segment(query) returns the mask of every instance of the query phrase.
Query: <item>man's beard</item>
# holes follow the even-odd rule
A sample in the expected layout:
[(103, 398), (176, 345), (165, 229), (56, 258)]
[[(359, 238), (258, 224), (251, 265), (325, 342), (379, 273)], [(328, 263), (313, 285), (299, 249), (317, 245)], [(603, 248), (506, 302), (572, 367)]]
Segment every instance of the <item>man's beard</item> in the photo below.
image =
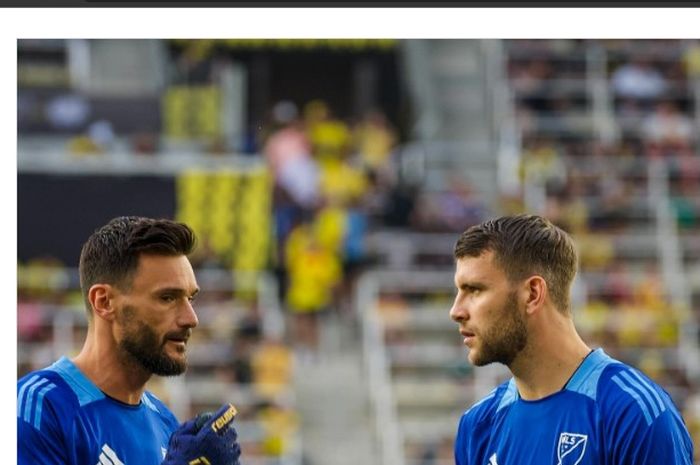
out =
[(496, 362), (509, 366), (526, 346), (528, 337), (526, 324), (518, 308), (516, 291), (512, 291), (508, 296), (507, 300), (500, 311), (500, 318), (494, 322), (480, 337), (481, 343), (477, 357), (471, 362), (477, 366), (482, 366)]
[(142, 321), (137, 319), (134, 307), (125, 306), (120, 317), (120, 322), (124, 328), (124, 334), (119, 346), (123, 354), (140, 365), (150, 373), (161, 376), (173, 376), (182, 374), (187, 368), (186, 359), (182, 361), (174, 359), (168, 356), (164, 349), (169, 337), (189, 337), (190, 330), (167, 333), (160, 342), (154, 330)]

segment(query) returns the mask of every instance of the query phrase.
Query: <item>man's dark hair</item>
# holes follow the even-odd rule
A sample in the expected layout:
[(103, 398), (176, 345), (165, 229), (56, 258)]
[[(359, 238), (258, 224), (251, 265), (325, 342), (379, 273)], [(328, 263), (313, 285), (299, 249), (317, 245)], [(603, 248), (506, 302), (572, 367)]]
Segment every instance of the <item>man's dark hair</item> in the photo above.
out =
[(113, 285), (127, 290), (131, 284), (131, 279), (138, 266), (139, 258), (142, 254), (169, 256), (189, 255), (194, 247), (196, 239), (190, 227), (185, 224), (166, 219), (156, 219), (133, 216), (116, 217), (94, 232), (83, 245), (80, 257), (79, 269), (81, 290), (86, 304), (88, 316), (92, 315), (91, 306), (88, 299), (88, 293), (91, 286), (97, 283), (104, 283)]
[(506, 216), (489, 220), (469, 228), (459, 238), (454, 249), (455, 260), (465, 257), (477, 257), (487, 250), (493, 251), (496, 264), (501, 267), (511, 282), (519, 281), (533, 275), (540, 275), (547, 282), (552, 300), (559, 310), (567, 314), (570, 312), (570, 286), (575, 276), (578, 264), (577, 252), (570, 236), (545, 218), (535, 215), (522, 215)]

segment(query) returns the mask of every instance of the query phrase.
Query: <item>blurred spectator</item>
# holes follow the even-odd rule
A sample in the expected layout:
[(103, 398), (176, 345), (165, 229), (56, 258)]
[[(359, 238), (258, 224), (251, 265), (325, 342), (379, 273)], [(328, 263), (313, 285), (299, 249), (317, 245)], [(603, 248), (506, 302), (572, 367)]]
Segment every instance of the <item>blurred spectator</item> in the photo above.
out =
[(416, 187), (404, 184), (400, 184), (393, 187), (387, 194), (386, 199), (383, 203), (383, 213), (381, 217), (382, 224), (391, 227), (409, 227), (416, 210), (416, 204), (420, 201), (416, 200), (420, 197), (420, 190)]
[(320, 199), (320, 172), (317, 162), (312, 156), (311, 147), (305, 126), (298, 117), (297, 107), (291, 102), (282, 100), (273, 109), (273, 131), (264, 143), (263, 153), (274, 179), (273, 202), (273, 213), (278, 256), (277, 260), (280, 267), (285, 263), (284, 250), (287, 237), (295, 226), (310, 216)]
[(634, 182), (630, 178), (621, 176), (613, 170), (610, 170), (601, 177), (596, 184), (598, 190), (595, 202), (591, 207), (590, 226), (593, 229), (610, 231), (620, 229), (629, 226), (629, 220), (633, 218), (634, 210), (631, 208), (634, 197)]
[(600, 270), (605, 268), (614, 260), (615, 250), (613, 242), (609, 235), (590, 232), (587, 230), (577, 231), (575, 238), (579, 251), (579, 257), (580, 265), (582, 270)]
[(653, 113), (643, 119), (642, 134), (647, 146), (648, 154), (652, 156), (666, 156), (689, 151), (690, 147), (696, 136), (696, 131), (692, 120), (680, 111), (677, 105), (667, 100), (657, 104)]
[(44, 320), (44, 316), (43, 307), (40, 303), (29, 301), (20, 289), (17, 310), (17, 335), (20, 340), (30, 342), (39, 341), (47, 339), (50, 331), (50, 324)]
[(333, 205), (349, 206), (357, 203), (367, 194), (369, 186), (366, 175), (360, 164), (354, 162), (351, 158), (352, 140), (349, 128), (343, 121), (333, 118), (330, 108), (323, 101), (312, 101), (306, 105), (305, 112), (307, 129), (311, 143), (314, 158), (319, 163), (320, 171), (320, 190), (324, 201)]
[(396, 143), (397, 139), (395, 131), (391, 126), (386, 117), (381, 111), (375, 110), (366, 114), (364, 118), (356, 125), (353, 131), (353, 138), (355, 149), (360, 157), (361, 165), (372, 172), (385, 171), (390, 169), (390, 159), (391, 151)]
[(318, 160), (322, 167), (328, 162), (339, 159), (347, 152), (350, 147), (351, 139), (351, 134), (347, 125), (342, 121), (334, 118), (330, 109), (326, 103), (320, 100), (315, 100), (308, 103), (305, 107), (305, 122), (315, 158)]
[(133, 135), (130, 141), (131, 145), (131, 149), (135, 154), (142, 155), (154, 155), (160, 150), (159, 143), (159, 137), (157, 134), (148, 132), (141, 132)]
[(348, 206), (358, 204), (367, 195), (370, 186), (367, 178), (364, 172), (359, 167), (355, 166), (343, 155), (339, 155), (339, 158), (333, 159), (328, 159), (321, 165), (320, 184), (321, 192), (325, 201), (333, 205), (341, 205)]
[(663, 312), (668, 310), (668, 305), (664, 289), (663, 280), (659, 272), (658, 265), (656, 263), (645, 266), (644, 273), (634, 287), (634, 301), (641, 308), (659, 312)]
[(424, 192), (419, 194), (417, 207), (413, 212), (413, 226), (419, 230), (436, 232), (441, 231), (458, 232), (471, 225), (478, 223), (484, 219), (487, 214), (487, 208), (484, 202), (466, 180), (456, 176), (452, 176), (449, 181), (449, 187), (443, 192)]
[(283, 101), (276, 104), (273, 110), (273, 121), (277, 127), (264, 144), (263, 153), (272, 172), (277, 186), (287, 194), (294, 203), (302, 208), (312, 208), (317, 201), (318, 191), (318, 168), (311, 155), (311, 148), (303, 124), (298, 118), (298, 112), (296, 107), (292, 102)]
[(313, 230), (312, 234), (315, 239), (322, 248), (340, 255), (343, 250), (343, 244), (347, 227), (347, 215), (344, 208), (329, 205), (318, 210), (312, 226)]
[(656, 348), (651, 348), (649, 349), (643, 350), (639, 359), (639, 368), (652, 379), (656, 381), (663, 381), (664, 376), (664, 372), (666, 368), (661, 352)]
[(320, 313), (327, 311), (332, 302), (332, 290), (338, 283), (342, 276), (341, 262), (336, 251), (325, 248), (310, 224), (300, 224), (291, 233), (285, 247), (285, 262), (288, 274), (288, 286), (286, 296), (286, 303), (292, 315), (292, 339), (295, 346), (299, 349), (305, 359), (314, 355), (318, 347), (319, 338), (318, 331), (318, 318)]
[(580, 324), (582, 331), (587, 337), (591, 344), (595, 345), (606, 346), (606, 351), (610, 341), (606, 337), (606, 331), (610, 325), (612, 309), (609, 304), (600, 298), (589, 299), (586, 304), (577, 310), (577, 324)]
[(533, 183), (556, 188), (562, 185), (566, 182), (566, 167), (561, 159), (561, 155), (557, 146), (553, 140), (544, 136), (530, 138), (524, 144), (522, 156), (521, 175), (526, 182)]
[[(24, 265), (20, 264), (18, 267), (18, 283), (21, 296), (23, 300), (47, 302), (58, 304), (64, 303), (71, 298), (71, 294), (79, 294), (79, 292), (74, 290), (70, 293), (70, 277), (65, 267), (61, 261), (55, 258), (48, 256), (43, 256), (31, 260)], [(83, 302), (81, 297), (78, 302)]]
[(86, 135), (79, 135), (69, 139), (68, 144), (68, 150), (72, 155), (81, 156), (93, 155), (102, 153), (103, 149), (92, 139)]
[(632, 303), (633, 289), (629, 281), (629, 271), (622, 262), (616, 261), (611, 264), (606, 271), (602, 289), (605, 300), (613, 306), (619, 307)]
[(683, 62), (685, 74), (690, 78), (696, 79), (700, 78), (700, 41), (696, 40), (692, 40), (686, 49), (683, 56)]
[(356, 209), (351, 209), (347, 212), (346, 223), (346, 228), (343, 249), (344, 266), (347, 268), (352, 268), (362, 263), (366, 256), (366, 252), (364, 243), (364, 239), (368, 229), (368, 221), (366, 215)]
[(547, 88), (547, 80), (553, 77), (554, 71), (551, 63), (545, 59), (535, 59), (529, 60), (524, 63), (511, 64), (511, 79), (514, 90), (522, 97), (524, 102), (528, 108), (537, 111), (543, 111), (548, 109), (544, 100), (540, 98), (542, 91)]
[(254, 390), (263, 398), (272, 400), (287, 390), (292, 382), (292, 355), (288, 347), (283, 344), (281, 340), (270, 338), (257, 345), (252, 355), (250, 364), (252, 369)]
[(698, 213), (700, 210), (700, 206), (693, 202), (691, 197), (680, 195), (672, 196), (671, 205), (675, 214), (678, 226), (683, 229), (690, 229), (695, 228), (698, 224)]
[(642, 57), (637, 57), (622, 65), (613, 72), (611, 79), (611, 83), (614, 94), (618, 97), (624, 98), (645, 100), (658, 98), (667, 89), (667, 82), (661, 73), (653, 67), (649, 59)]
[(279, 457), (286, 453), (290, 445), (290, 436), (299, 428), (299, 419), (298, 415), (295, 411), (280, 404), (270, 403), (265, 403), (258, 409), (258, 414), (264, 434), (262, 445), (262, 451), (268, 456), (275, 457)]
[(113, 145), (115, 143), (116, 137), (112, 124), (106, 120), (99, 120), (91, 123), (88, 128), (87, 133), (88, 137), (100, 148), (100, 151), (108, 151)]
[(91, 111), (89, 103), (83, 96), (75, 94), (69, 94), (67, 95), (60, 95), (50, 100), (46, 106), (45, 112), (47, 120), (51, 127), (64, 130), (79, 131), (83, 128), (87, 121)]
[(572, 169), (571, 175), (567, 184), (559, 190), (554, 192), (548, 197), (545, 210), (545, 216), (560, 227), (570, 233), (575, 234), (588, 229), (590, 214), (589, 207), (585, 199), (585, 195), (586, 185), (580, 176)]
[(696, 170), (698, 167), (698, 160), (695, 160), (694, 168), (687, 171), (683, 171), (679, 180), (677, 189), (671, 193), (671, 205), (675, 214), (679, 227), (685, 229), (691, 229), (700, 225), (700, 188), (700, 175)]

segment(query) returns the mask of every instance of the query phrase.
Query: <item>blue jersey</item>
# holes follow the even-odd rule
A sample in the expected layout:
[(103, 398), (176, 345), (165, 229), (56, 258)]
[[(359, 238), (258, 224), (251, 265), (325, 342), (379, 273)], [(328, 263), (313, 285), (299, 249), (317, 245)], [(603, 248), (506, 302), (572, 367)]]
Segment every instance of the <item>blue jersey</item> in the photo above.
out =
[(107, 396), (83, 374), (71, 361), (64, 357), (46, 369), (31, 373), (18, 380), (17, 407), (18, 437), (18, 465), (42, 464), (51, 465), (159, 465), (163, 460), (170, 436), (179, 425), (175, 417), (162, 402), (149, 392), (144, 393), (138, 405), (128, 405)]
[(455, 443), (455, 465), (692, 465), (693, 447), (688, 431), (677, 409), (666, 392), (640, 372), (610, 357), (598, 348), (586, 358), (563, 389), (540, 400), (528, 401), (521, 399), (513, 379), (501, 385), (463, 414), (460, 420)]

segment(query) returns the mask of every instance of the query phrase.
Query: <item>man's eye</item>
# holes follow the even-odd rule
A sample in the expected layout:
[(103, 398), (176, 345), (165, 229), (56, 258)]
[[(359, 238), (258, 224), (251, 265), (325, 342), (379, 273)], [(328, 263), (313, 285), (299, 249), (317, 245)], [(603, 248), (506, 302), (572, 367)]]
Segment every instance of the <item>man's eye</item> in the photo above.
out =
[(162, 295), (161, 298), (162, 301), (167, 302), (173, 302), (175, 299), (175, 297), (171, 295)]

